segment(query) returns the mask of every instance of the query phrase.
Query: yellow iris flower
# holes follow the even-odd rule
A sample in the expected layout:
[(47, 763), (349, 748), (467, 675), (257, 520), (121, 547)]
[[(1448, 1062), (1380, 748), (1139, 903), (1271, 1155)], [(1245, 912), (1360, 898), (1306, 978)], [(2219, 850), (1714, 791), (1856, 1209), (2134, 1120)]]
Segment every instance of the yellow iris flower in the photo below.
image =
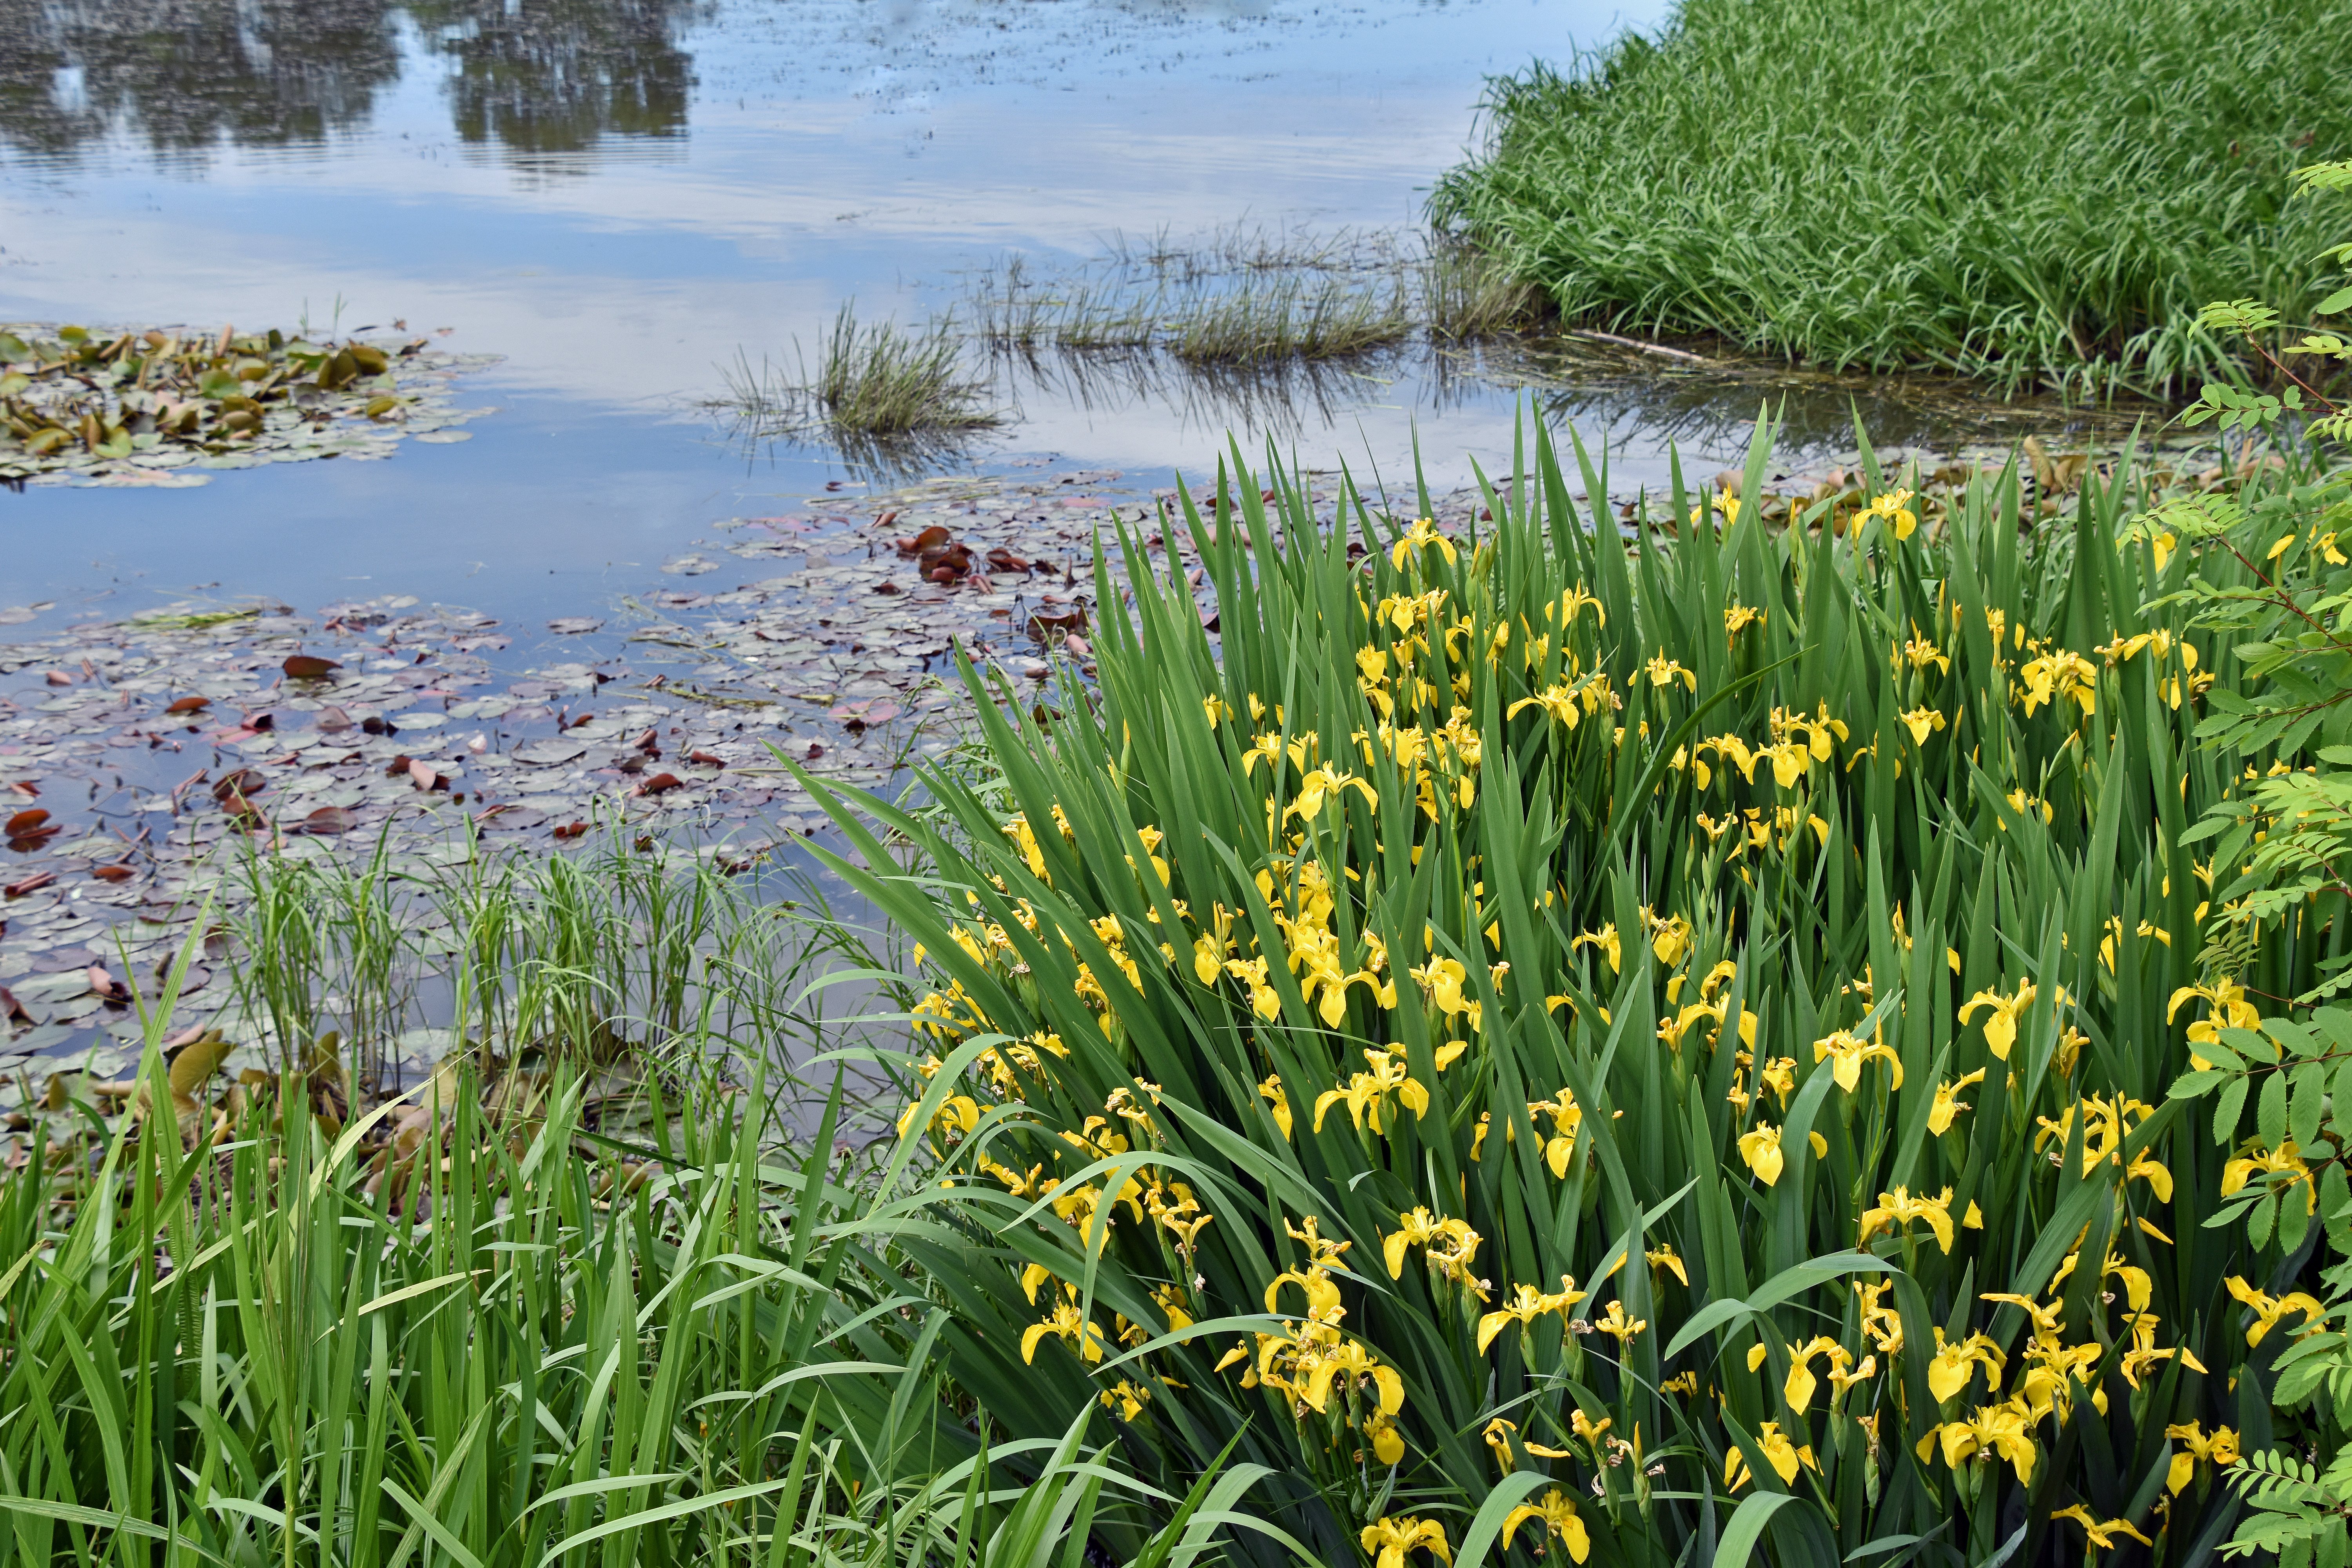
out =
[(1376, 809), (1378, 796), (1366, 780), (1328, 766), (1320, 766), (1305, 773), (1298, 792), (1286, 815), (1312, 820), (1319, 816), (1328, 798), (1344, 795), (1346, 789), (1352, 786)]
[(1681, 679), (1689, 690), (1696, 692), (1697, 679), (1696, 673), (1669, 658), (1662, 651), (1647, 661), (1643, 668), (1653, 687), (1662, 688), (1669, 686), (1677, 679)]
[(1604, 926), (1596, 931), (1588, 931), (1580, 934), (1570, 942), (1571, 951), (1588, 945), (1595, 946), (1606, 956), (1612, 974), (1622, 973), (1622, 943), (1613, 922)]
[(1453, 1560), (1444, 1525), (1407, 1515), (1392, 1517), (1384, 1516), (1361, 1529), (1359, 1544), (1363, 1552), (1375, 1556), (1374, 1568), (1404, 1568), (1409, 1553), (1421, 1549), (1451, 1565)]
[[(1768, 1186), (1775, 1185), (1785, 1166), (1785, 1156), (1781, 1147), (1781, 1129), (1769, 1124), (1760, 1123), (1739, 1138), (1738, 1145), (1742, 1157), (1758, 1178)], [(1828, 1152), (1827, 1141), (1821, 1133), (1813, 1132), (1808, 1135), (1815, 1156), (1825, 1157)]]
[(1483, 1314), (1479, 1321), (1477, 1344), (1480, 1353), (1485, 1354), (1496, 1334), (1515, 1321), (1525, 1331), (1539, 1317), (1556, 1312), (1565, 1320), (1572, 1308), (1586, 1298), (1586, 1293), (1575, 1289), (1572, 1277), (1562, 1275), (1560, 1292), (1544, 1293), (1524, 1283), (1516, 1286), (1514, 1299), (1501, 1309)]
[[(1485, 1440), (1496, 1457), (1501, 1474), (1507, 1476), (1515, 1470), (1516, 1463), (1509, 1438), (1517, 1434), (1517, 1424), (1501, 1416), (1489, 1421), (1483, 1433)], [(1577, 1457), (1571, 1451), (1545, 1446), (1523, 1437), (1518, 1445), (1531, 1455), (1549, 1458), (1571, 1458)], [(1580, 1411), (1575, 1414), (1581, 1419)]]
[(1950, 1129), (1958, 1112), (1969, 1110), (1970, 1106), (1957, 1100), (1958, 1094), (1985, 1079), (1987, 1069), (1979, 1068), (1957, 1079), (1940, 1083), (1936, 1091), (1927, 1120), (1928, 1131), (1939, 1138)]
[(1556, 1535), (1571, 1560), (1579, 1564), (1586, 1562), (1590, 1554), (1590, 1540), (1586, 1527), (1578, 1516), (1576, 1503), (1556, 1486), (1548, 1489), (1539, 1504), (1521, 1505), (1506, 1516), (1501, 1543), (1507, 1552), (1517, 1529), (1523, 1523), (1537, 1521), (1543, 1525), (1547, 1540)]
[[(1811, 1445), (1801, 1447), (1780, 1430), (1777, 1421), (1760, 1423), (1757, 1435), (1759, 1447), (1784, 1484), (1793, 1485), (1800, 1467), (1817, 1468)], [(1726, 1458), (1726, 1490), (1734, 1490), (1748, 1483), (1751, 1476), (1743, 1451), (1735, 1447)]]
[(1276, 1074), (1270, 1076), (1259, 1085), (1259, 1096), (1269, 1102), (1271, 1114), (1284, 1139), (1287, 1141), (1292, 1137), (1293, 1118), (1279, 1076)]
[(2095, 1520), (2085, 1506), (2079, 1503), (2053, 1512), (2052, 1520), (2071, 1519), (2082, 1525), (2086, 1533), (2086, 1551), (2110, 1550), (2114, 1548), (2114, 1537), (2120, 1534), (2152, 1547), (2153, 1542), (2125, 1519), (2118, 1518), (2101, 1522)]
[(2230, 1427), (2219, 1427), (2209, 1436), (2202, 1432), (2200, 1421), (2167, 1426), (2167, 1437), (2183, 1443), (2184, 1448), (2170, 1460), (2167, 1483), (2169, 1491), (2178, 1496), (2193, 1478), (2196, 1465), (2202, 1460), (2222, 1469), (2237, 1465), (2242, 1458), (2237, 1434)]
[(2291, 1291), (2274, 1299), (2240, 1277), (2233, 1276), (2225, 1282), (2231, 1295), (2253, 1311), (2254, 1319), (2246, 1331), (2247, 1345), (2255, 1346), (2291, 1310), (2304, 1313), (2303, 1333), (2311, 1332), (2325, 1319), (2325, 1305), (2305, 1291)]
[(1863, 1214), (1856, 1247), (1865, 1247), (1873, 1234), (1881, 1227), (1900, 1228), (1916, 1219), (1926, 1221), (1945, 1255), (1950, 1254), (1956, 1229), (1948, 1209), (1953, 1192), (1948, 1185), (1939, 1196), (1916, 1195), (1902, 1187), (1880, 1194), (1878, 1205)]
[(1907, 540), (1917, 527), (1917, 516), (1907, 505), (1915, 492), (1906, 489), (1887, 492), (1877, 497), (1858, 514), (1856, 523), (1871, 518), (1885, 519), (1896, 541)]
[(1400, 1216), (1400, 1225), (1381, 1240), (1381, 1254), (1388, 1262), (1388, 1278), (1404, 1279), (1404, 1250), (1415, 1245), (1430, 1248), (1430, 1268), (1444, 1274), (1459, 1268), (1466, 1268), (1482, 1238), (1465, 1220), (1442, 1220), (1425, 1208), (1413, 1208), (1413, 1212)]
[[(1848, 1375), (1845, 1370), (1853, 1364), (1853, 1354), (1832, 1337), (1823, 1335), (1800, 1347), (1792, 1347), (1790, 1369), (1784, 1384), (1783, 1396), (1790, 1410), (1801, 1415), (1806, 1411), (1819, 1383), (1810, 1365), (1816, 1357), (1827, 1357), (1831, 1364), (1830, 1376), (1841, 1393), (1846, 1384), (1870, 1375), (1869, 1370)], [(1761, 1346), (1750, 1351), (1751, 1367), (1761, 1363), (1755, 1353)]]
[(1437, 532), (1433, 520), (1423, 517), (1412, 522), (1396, 542), (1391, 551), (1392, 565), (1402, 572), (1416, 552), (1428, 547), (1435, 547), (1441, 551), (1449, 565), (1457, 561), (1457, 551), (1451, 540)]
[(2038, 1454), (2031, 1433), (2030, 1413), (2022, 1400), (2014, 1398), (1995, 1405), (1979, 1407), (1969, 1418), (1946, 1424), (1923, 1436), (1916, 1451), (1924, 1462), (1931, 1447), (1939, 1443), (1947, 1466), (1956, 1470), (1970, 1458), (1983, 1452), (2010, 1461), (2021, 1484), (2029, 1484)]
[(2221, 1194), (2226, 1198), (2239, 1193), (2250, 1181), (2260, 1177), (2267, 1185), (2272, 1177), (2284, 1175), (2291, 1178), (2286, 1186), (2302, 1185), (2305, 1190), (2307, 1213), (2316, 1209), (2315, 1187), (2311, 1169), (2301, 1155), (2295, 1143), (2290, 1140), (2274, 1150), (2259, 1150), (2240, 1155), (2225, 1163)]
[(1379, 1412), (1391, 1417), (1401, 1411), (1404, 1398), (1402, 1380), (1393, 1369), (1376, 1362), (1360, 1343), (1349, 1342), (1335, 1347), (1318, 1357), (1299, 1397), (1318, 1414), (1326, 1409), (1333, 1382), (1343, 1379), (1342, 1387), (1360, 1379), (1370, 1379), (1376, 1394)]
[(1922, 707), (1898, 714), (1899, 721), (1909, 729), (1916, 745), (1924, 748), (1928, 736), (1946, 728), (1947, 724), (1944, 715), (1937, 710), (1928, 707)]
[(1347, 1087), (1325, 1092), (1317, 1099), (1314, 1129), (1319, 1134), (1330, 1106), (1344, 1102), (1359, 1130), (1368, 1125), (1374, 1135), (1383, 1134), (1382, 1118), (1391, 1095), (1418, 1117), (1426, 1113), (1430, 1099), (1424, 1087), (1408, 1076), (1407, 1065), (1399, 1058), (1381, 1050), (1368, 1048), (1363, 1052), (1372, 1070), (1353, 1074)]
[(1983, 1369), (1989, 1392), (1998, 1392), (2006, 1360), (1991, 1338), (1979, 1331), (1947, 1344), (1942, 1328), (1935, 1328), (1937, 1350), (1929, 1364), (1927, 1379), (1931, 1392), (1939, 1404), (1949, 1401), (1966, 1391), (1979, 1366)]
[(1959, 1009), (1957, 1021), (1966, 1026), (1980, 1006), (1991, 1009), (1983, 1026), (1987, 1046), (1996, 1058), (2006, 1061), (2016, 1040), (2020, 1017), (2038, 994), (2035, 986), (2030, 983), (2022, 984), (2014, 995), (2005, 996), (1990, 989), (1980, 990)]
[(1886, 1060), (1891, 1071), (1890, 1089), (1900, 1089), (1904, 1079), (1903, 1068), (1895, 1052), (1879, 1041), (1865, 1041), (1850, 1032), (1842, 1030), (1814, 1043), (1815, 1061), (1832, 1060), (1832, 1075), (1840, 1089), (1851, 1094), (1857, 1089), (1862, 1064), (1874, 1058)]
[(1066, 1283), (1064, 1287), (1064, 1299), (1058, 1301), (1044, 1321), (1031, 1326), (1024, 1333), (1022, 1349), (1024, 1363), (1032, 1363), (1036, 1347), (1047, 1336), (1056, 1337), (1074, 1344), (1084, 1360), (1090, 1363), (1102, 1360), (1106, 1342), (1100, 1330), (1080, 1312)]
[(1610, 1335), (1619, 1341), (1622, 1354), (1622, 1347), (1647, 1328), (1646, 1320), (1632, 1319), (1626, 1314), (1622, 1300), (1612, 1300), (1602, 1316), (1593, 1321), (1593, 1330)]

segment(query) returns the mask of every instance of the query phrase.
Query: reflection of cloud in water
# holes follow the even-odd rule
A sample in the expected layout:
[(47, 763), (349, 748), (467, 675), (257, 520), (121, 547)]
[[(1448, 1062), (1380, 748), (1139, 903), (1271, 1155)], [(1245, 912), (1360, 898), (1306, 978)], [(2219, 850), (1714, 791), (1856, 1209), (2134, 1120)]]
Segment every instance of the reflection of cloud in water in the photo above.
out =
[(1018, 409), (1024, 396), (1055, 402), (1083, 415), (1117, 415), (1144, 408), (1175, 419), (1180, 433), (1222, 437), (1225, 433), (1286, 441), (1337, 426), (1352, 411), (1412, 395), (1409, 381), (1426, 355), (1411, 348), (1399, 348), (1329, 360), (1284, 359), (1254, 365), (1192, 364), (1161, 352), (1000, 351), (990, 359), (995, 384)]

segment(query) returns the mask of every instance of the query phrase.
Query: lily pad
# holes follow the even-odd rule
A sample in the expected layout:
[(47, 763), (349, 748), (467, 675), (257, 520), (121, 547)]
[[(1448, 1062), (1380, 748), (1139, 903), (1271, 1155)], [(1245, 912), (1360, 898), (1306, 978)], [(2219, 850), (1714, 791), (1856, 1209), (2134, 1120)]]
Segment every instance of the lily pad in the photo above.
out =
[(96, 331), (18, 325), (0, 329), (0, 481), (182, 489), (208, 482), (208, 472), (327, 458), (366, 460), (389, 455), (404, 433), (445, 442), (467, 439), (467, 432), (446, 428), (472, 416), (449, 408), (449, 376), (480, 361), (433, 350), (429, 340), (312, 342), (273, 330), (264, 334), (158, 329)]

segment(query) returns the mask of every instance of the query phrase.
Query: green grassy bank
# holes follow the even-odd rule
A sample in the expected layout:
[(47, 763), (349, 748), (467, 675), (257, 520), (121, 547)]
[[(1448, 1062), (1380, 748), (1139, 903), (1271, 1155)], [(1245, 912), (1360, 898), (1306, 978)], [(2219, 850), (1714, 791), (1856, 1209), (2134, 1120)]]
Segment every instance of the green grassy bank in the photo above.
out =
[(2329, 58), (2343, 7), (2316, 0), (1688, 0), (1655, 40), (1631, 35), (1596, 56), (1496, 80), (1489, 100), (1490, 144), (1441, 183), (1431, 206), (1439, 224), (1475, 234), (1516, 272), (1546, 287), (1570, 318), (1638, 335), (1716, 333), (1746, 350), (1838, 367), (1938, 366), (2019, 387), (2042, 383), (2180, 392), (2226, 363), (2225, 345), (2194, 329), (2197, 310), (2216, 298), (2305, 299), (2334, 230), (2307, 201), (2288, 199), (2288, 172), (2352, 142), (2352, 83)]

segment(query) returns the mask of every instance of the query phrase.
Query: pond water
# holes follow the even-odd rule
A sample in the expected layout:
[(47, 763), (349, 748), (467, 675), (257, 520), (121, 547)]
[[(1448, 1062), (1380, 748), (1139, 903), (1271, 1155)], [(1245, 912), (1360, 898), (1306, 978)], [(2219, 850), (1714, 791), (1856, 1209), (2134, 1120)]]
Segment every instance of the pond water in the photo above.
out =
[[(1658, 21), (1661, 0), (1247, 0), (1244, 3), (926, 0), (0, 0), (0, 320), (405, 328), (504, 363), (467, 379), (471, 439), (366, 464), (305, 463), (220, 476), (204, 489), (168, 492), (40, 489), (0, 500), (9, 533), (0, 600), (56, 601), (58, 616), (140, 609), (202, 584), (307, 606), (360, 593), (405, 592), (513, 617), (593, 611), (726, 518), (771, 512), (854, 472), (820, 444), (739, 442), (703, 408), (734, 360), (789, 362), (844, 303), (910, 321), (959, 303), (977, 273), (1015, 255), (1048, 270), (1153, 237), (1410, 233), (1429, 182), (1469, 145), (1483, 78)], [(1417, 430), (1439, 479), (1465, 478), (1464, 452), (1507, 458), (1512, 395), (1403, 355), (1335, 370), (1271, 399), (1241, 400), (1162, 377), (998, 387), (1015, 416), (963, 459), (982, 468), (1041, 458), (1152, 483), (1212, 464), (1225, 429), (1278, 436), (1311, 462), (1406, 455)]]
[[(291, 853), (407, 830), (555, 848), (609, 815), (671, 823), (804, 870), (824, 820), (775, 751), (839, 784), (889, 785), (961, 707), (940, 683), (954, 641), (1042, 683), (1048, 652), (1086, 660), (1083, 565), (1093, 530), (1114, 517), (1156, 531), (1167, 487), (1208, 477), (1228, 430), (1255, 455), (1270, 437), (1307, 465), (1404, 477), (1417, 438), (1439, 488), (1507, 470), (1521, 379), (1610, 453), (1612, 501), (1666, 479), (1670, 442), (1702, 479), (1741, 455), (1759, 397), (1790, 397), (1790, 447), (1834, 468), (1856, 398), (1882, 439), (1949, 438), (1959, 424), (1863, 383), (1731, 374), (1636, 354), (1609, 363), (1526, 344), (1443, 353), (1425, 343), (1264, 375), (1192, 374), (1164, 355), (986, 366), (1004, 423), (931, 465), (948, 477), (916, 488), (809, 439), (752, 438), (711, 408), (735, 366), (792, 364), (843, 308), (911, 323), (961, 311), (1013, 261), (1048, 281), (1115, 255), (1276, 251), (1374, 262), (1415, 240), (1427, 186), (1472, 143), (1484, 78), (1659, 22), (1661, 0), (0, 0), (0, 321), (393, 333), (498, 363), (456, 375), (452, 425), (363, 455), (247, 467), (180, 489), (33, 485), (0, 498), (0, 1057), (100, 1050), (118, 1068), (135, 1027), (104, 966), (146, 974), (173, 950), (205, 889), (248, 842)], [(934, 533), (968, 543), (972, 575), (938, 587), (917, 545)], [(167, 605), (239, 616), (123, 625)], [(1457, 493), (1437, 509), (1444, 527), (1469, 528), (1477, 502)], [(1328, 470), (1312, 486), (1326, 518), (1338, 492)], [(220, 973), (194, 1011), (228, 1005)]]

